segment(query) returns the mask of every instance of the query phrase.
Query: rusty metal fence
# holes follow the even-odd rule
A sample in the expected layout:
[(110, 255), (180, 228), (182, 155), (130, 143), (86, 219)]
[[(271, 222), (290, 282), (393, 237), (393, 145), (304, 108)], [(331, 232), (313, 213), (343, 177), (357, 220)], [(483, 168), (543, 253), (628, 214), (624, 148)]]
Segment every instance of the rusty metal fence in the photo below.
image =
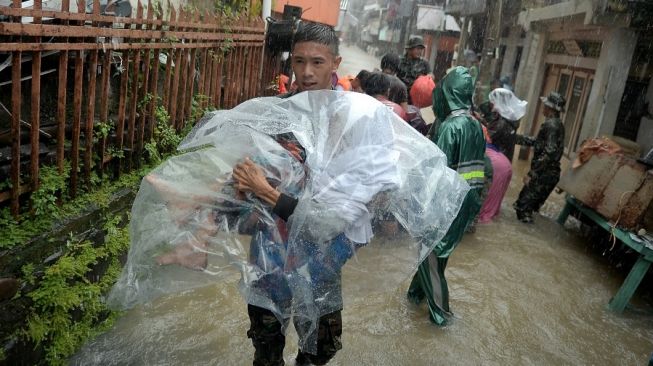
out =
[[(13, 6), (0, 7), (0, 68), (4, 59), (5, 70), (0, 69), (0, 100), (9, 105), (0, 110), (0, 127), (4, 126), (10, 138), (5, 143), (5, 161), (12, 161), (5, 177), (8, 182), (0, 191), (0, 205), (9, 200), (14, 214), (19, 213), (22, 194), (39, 189), (39, 166), (46, 163), (55, 164), (62, 173), (65, 160), (70, 163), (69, 194), (74, 197), (82, 183), (90, 186), (92, 172), (101, 175), (111, 167), (116, 174), (131, 169), (143, 152), (145, 143), (155, 134), (155, 108), (165, 108), (170, 118), (168, 123), (178, 131), (185, 127), (194, 108), (230, 108), (247, 99), (262, 94), (274, 77), (275, 58), (264, 54), (264, 24), (263, 20), (246, 17), (227, 19), (208, 13), (179, 10), (169, 7), (165, 15), (161, 8), (151, 2), (144, 6), (139, 1), (133, 17), (115, 17), (101, 14), (99, 0), (87, 5), (83, 0), (76, 2), (78, 12), (70, 12), (70, 0), (62, 0), (60, 11), (42, 10), (41, 0), (34, 0), (34, 9), (22, 9), (20, 0), (13, 0)], [(98, 124), (107, 127), (112, 133), (98, 133)], [(49, 111), (41, 103), (49, 104)]]

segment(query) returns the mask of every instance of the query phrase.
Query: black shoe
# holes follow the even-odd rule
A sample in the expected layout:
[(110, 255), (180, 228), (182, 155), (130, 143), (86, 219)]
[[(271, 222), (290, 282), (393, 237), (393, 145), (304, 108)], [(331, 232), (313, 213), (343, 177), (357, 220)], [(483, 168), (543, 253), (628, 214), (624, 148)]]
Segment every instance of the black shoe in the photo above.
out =
[(533, 221), (532, 214), (528, 213), (525, 213), (517, 211), (517, 219), (522, 222), (525, 223), (533, 223)]

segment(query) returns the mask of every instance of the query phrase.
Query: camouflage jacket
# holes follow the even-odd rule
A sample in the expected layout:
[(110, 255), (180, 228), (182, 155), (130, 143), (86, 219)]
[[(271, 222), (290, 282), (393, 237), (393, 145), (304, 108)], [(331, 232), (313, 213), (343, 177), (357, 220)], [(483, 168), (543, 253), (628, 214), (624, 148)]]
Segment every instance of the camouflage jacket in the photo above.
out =
[(559, 118), (556, 117), (552, 118), (547, 118), (541, 126), (536, 139), (528, 136), (517, 135), (516, 143), (521, 145), (530, 146), (534, 146), (534, 153), (531, 165), (531, 169), (529, 176), (549, 170), (554, 170), (559, 172), (560, 168), (560, 160), (564, 152), (564, 139), (565, 131), (564, 126)]
[(421, 58), (417, 59), (411, 59), (405, 56), (401, 60), (401, 61), (397, 75), (401, 81), (405, 83), (408, 91), (409, 91), (417, 77), (431, 73), (431, 68), (426, 60)]

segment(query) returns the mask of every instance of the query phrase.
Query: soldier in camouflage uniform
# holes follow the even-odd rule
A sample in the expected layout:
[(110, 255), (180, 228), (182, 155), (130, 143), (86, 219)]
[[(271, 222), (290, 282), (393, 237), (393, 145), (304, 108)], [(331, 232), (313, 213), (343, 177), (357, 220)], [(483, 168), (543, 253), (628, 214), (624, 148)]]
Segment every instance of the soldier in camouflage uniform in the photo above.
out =
[(517, 144), (529, 146), (534, 146), (534, 153), (531, 164), (531, 168), (524, 180), (524, 185), (517, 200), (513, 206), (520, 221), (527, 223), (533, 223), (532, 213), (538, 211), (558, 182), (561, 170), (560, 162), (564, 149), (564, 138), (565, 130), (559, 115), (563, 111), (566, 100), (557, 92), (551, 92), (548, 96), (541, 98), (544, 105), (544, 115), (546, 119), (542, 125), (536, 138), (521, 135), (517, 135)]
[(431, 73), (431, 69), (427, 61), (421, 57), (425, 48), (422, 37), (416, 36), (410, 38), (406, 47), (406, 54), (402, 57), (397, 74), (400, 80), (404, 82), (410, 95), (410, 90), (415, 80), (422, 75), (427, 75)]

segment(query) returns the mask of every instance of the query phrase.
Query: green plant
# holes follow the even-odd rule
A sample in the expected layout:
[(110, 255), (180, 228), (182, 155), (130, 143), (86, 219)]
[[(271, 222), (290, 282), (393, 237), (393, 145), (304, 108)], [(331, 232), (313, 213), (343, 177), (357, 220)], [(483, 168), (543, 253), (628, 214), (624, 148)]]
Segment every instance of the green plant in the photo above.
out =
[(102, 139), (108, 137), (114, 127), (114, 125), (112, 121), (104, 121), (106, 122), (101, 122), (94, 125), (95, 132), (95, 136), (100, 139)]
[(155, 118), (157, 122), (154, 133), (153, 140), (155, 140), (160, 152), (168, 152), (173, 150), (181, 142), (182, 138), (170, 124), (170, 117), (167, 111), (163, 106), (160, 105), (155, 108)]
[(199, 120), (205, 113), (213, 109), (212, 107), (208, 107), (204, 108), (203, 105), (207, 104), (210, 98), (208, 96), (201, 94), (195, 94), (192, 99), (191, 104), (191, 113), (190, 118), (191, 122), (195, 122)]
[(39, 188), (33, 192), (31, 198), (32, 202), (32, 206), (36, 215), (40, 215), (49, 212), (57, 213), (57, 193), (64, 192), (67, 186), (70, 170), (70, 164), (66, 161), (64, 164), (64, 169), (62, 173), (59, 173), (57, 166), (41, 166), (39, 173)]
[(10, 179), (6, 179), (2, 181), (0, 181), (0, 191), (2, 191), (7, 190), (12, 188), (12, 184)]
[(113, 158), (124, 158), (124, 152), (122, 149), (118, 149), (118, 148), (114, 146), (110, 146), (107, 150), (107, 152), (106, 153)]
[(147, 153), (149, 162), (156, 165), (160, 163), (161, 161), (161, 156), (159, 153), (157, 143), (152, 138), (152, 140), (144, 145), (144, 148)]
[(262, 13), (262, 1), (252, 1), (252, 3), (251, 7), (249, 11), (250, 16), (260, 16)]
[[(85, 340), (99, 333), (111, 325), (116, 316), (102, 302), (102, 296), (112, 286), (120, 272), (120, 263), (117, 257), (128, 248), (129, 240), (127, 227), (119, 228), (121, 217), (117, 216), (106, 221), (104, 228), (106, 232), (104, 245), (95, 247), (89, 242), (77, 242), (71, 239), (67, 243), (67, 253), (58, 259), (56, 263), (47, 268), (39, 280), (35, 274), (34, 264), (25, 265), (22, 270), (24, 280), (37, 288), (25, 295), (33, 301), (26, 327), (20, 331), (19, 335), (44, 347), (46, 353), (45, 358), (50, 365), (62, 365), (66, 363), (66, 358), (73, 354)], [(109, 268), (99, 282), (93, 283), (87, 277), (88, 272), (102, 260), (110, 261)]]
[[(62, 206), (48, 204), (42, 206), (46, 211), (41, 210), (32, 214), (24, 214), (14, 218), (8, 206), (0, 209), (0, 249), (10, 249), (27, 242), (31, 238), (38, 236), (51, 229), (57, 220), (69, 217), (76, 216), (91, 205), (98, 207), (107, 207), (114, 192), (124, 188), (136, 189), (142, 178), (151, 170), (153, 166), (145, 165), (140, 169), (123, 175), (117, 180), (102, 186), (91, 192), (82, 194), (73, 200), (65, 202)], [(65, 169), (70, 170), (67, 164)]]
[(137, 108), (140, 113), (143, 113), (145, 109), (149, 104), (153, 99), (154, 101), (154, 95), (150, 93), (147, 93), (138, 103)]
[(227, 53), (228, 53), (234, 49), (234, 40), (231, 38), (226, 38), (222, 44), (221, 43), (220, 49), (223, 55)]

